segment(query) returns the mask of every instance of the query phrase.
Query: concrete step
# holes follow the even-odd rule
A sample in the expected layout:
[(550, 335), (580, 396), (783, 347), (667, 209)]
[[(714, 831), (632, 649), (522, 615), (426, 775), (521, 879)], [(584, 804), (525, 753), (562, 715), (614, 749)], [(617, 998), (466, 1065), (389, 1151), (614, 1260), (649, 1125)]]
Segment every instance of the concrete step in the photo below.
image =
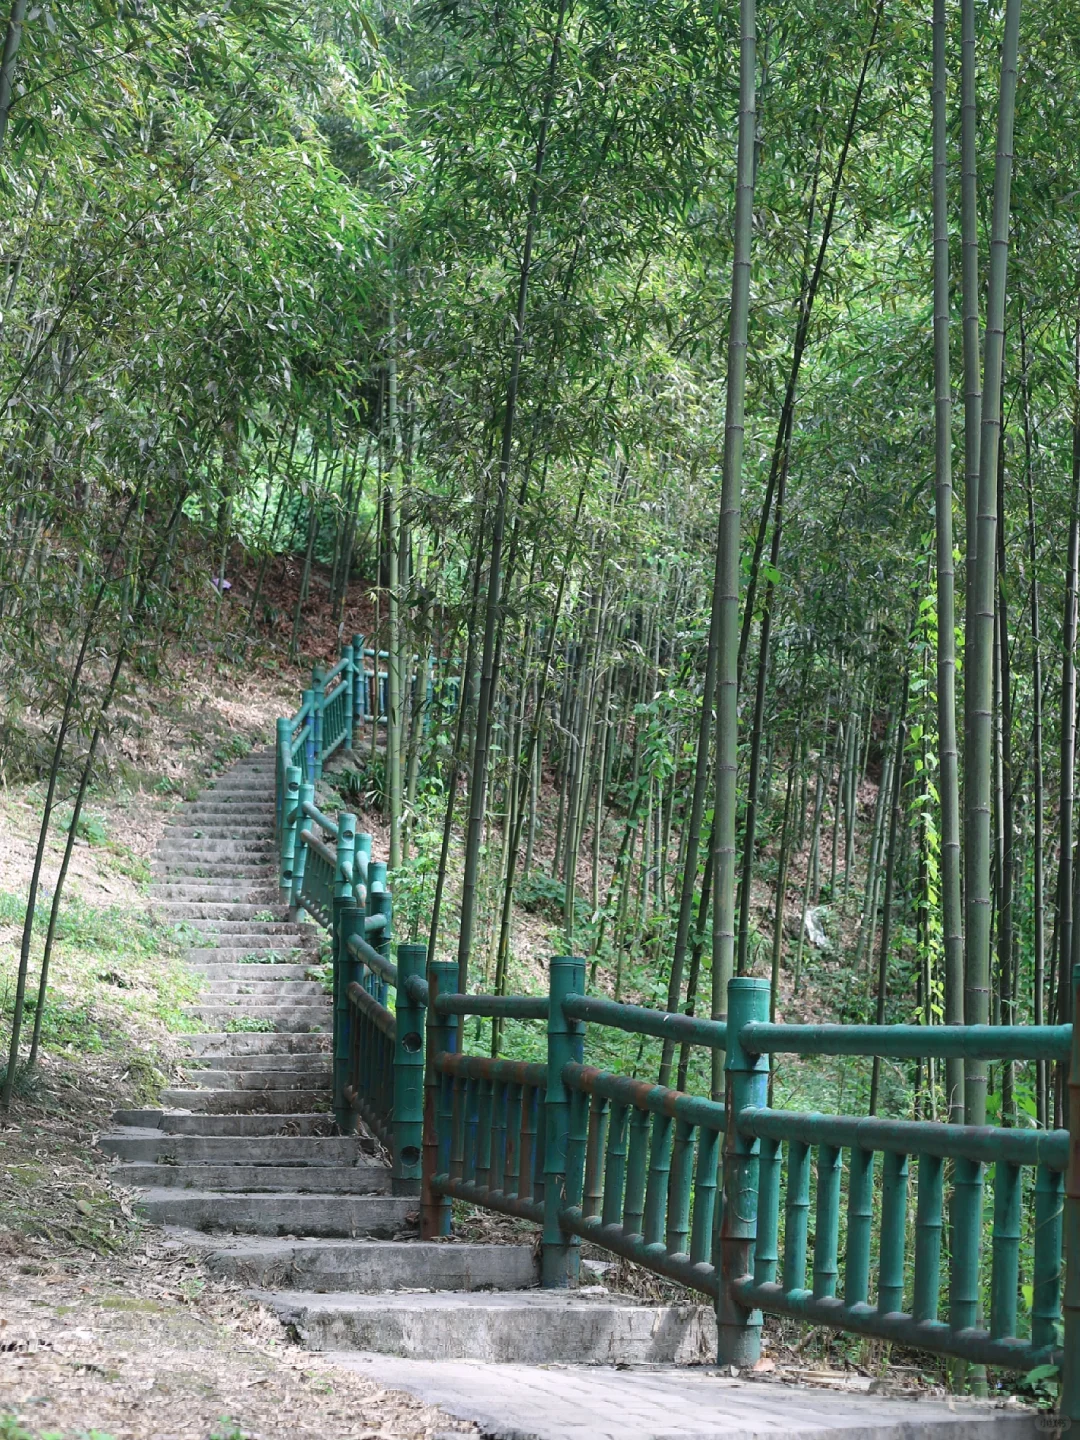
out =
[(187, 821), (170, 823), (165, 829), (162, 842), (185, 839), (221, 839), (225, 838), (244, 839), (262, 839), (273, 838), (270, 823), (237, 816), (236, 818), (217, 821), (201, 820), (197, 818)]
[(260, 964), (289, 964), (304, 963), (296, 957), (314, 956), (317, 952), (318, 934), (313, 934), (309, 937), (291, 937), (259, 936), (251, 937), (251, 944), (230, 944), (212, 947), (193, 947), (186, 950), (185, 957), (191, 965), (214, 964), (234, 965), (243, 963), (243, 957), (260, 952)]
[(266, 1056), (290, 1054), (330, 1054), (332, 1036), (325, 1032), (209, 1032), (177, 1036), (191, 1055), (207, 1060), (230, 1056)]
[(242, 1019), (267, 1021), (271, 1023), (275, 1031), (308, 1032), (314, 1030), (325, 1030), (332, 1017), (332, 1008), (329, 1002), (323, 1005), (249, 1005), (241, 995), (234, 1005), (212, 1004), (184, 1006), (182, 1011), (189, 1020), (206, 1023), (207, 1028), (224, 1029), (230, 1021)]
[(219, 837), (184, 835), (167, 835), (162, 838), (156, 853), (166, 861), (172, 857), (179, 859), (203, 857), (207, 863), (216, 858), (228, 859), (262, 855), (268, 856), (273, 852), (274, 842), (270, 836), (236, 837), (225, 836)]
[(326, 937), (327, 932), (316, 928), (312, 923), (291, 921), (216, 920), (205, 917), (174, 922), (184, 925), (188, 931), (201, 937), (211, 936), (222, 937), (223, 943), (233, 946), (244, 946), (248, 940), (261, 936), (276, 937), (280, 943), (297, 943), (305, 939), (316, 941)]
[(309, 1090), (254, 1090), (238, 1091), (234, 1089), (199, 1090), (176, 1088), (168, 1088), (162, 1091), (161, 1101), (170, 1108), (204, 1114), (228, 1114), (259, 1111), (278, 1114), (291, 1112), (306, 1113), (322, 1108), (329, 1111), (331, 1093), (329, 1089)]
[(321, 1052), (313, 1053), (237, 1055), (194, 1056), (182, 1062), (181, 1067), (185, 1074), (197, 1078), (209, 1071), (238, 1072), (310, 1072), (320, 1067), (327, 1069), (330, 1063), (330, 1051), (328, 1047)]
[(276, 879), (276, 863), (263, 862), (256, 857), (252, 863), (223, 862), (212, 866), (200, 861), (180, 858), (167, 862), (159, 858), (152, 860), (150, 866), (151, 875), (158, 879), (185, 877), (194, 879), (211, 878), (249, 880), (265, 878)]
[(212, 986), (219, 986), (227, 982), (234, 981), (241, 985), (254, 982), (289, 982), (304, 981), (310, 972), (311, 965), (282, 963), (245, 963), (200, 963), (191, 967), (201, 976), (205, 976)]
[(693, 1303), (671, 1305), (640, 1303), (621, 1296), (538, 1290), (514, 1293), (344, 1294), (292, 1293), (260, 1290), (255, 1296), (273, 1308), (308, 1348), (315, 1350), (354, 1349), (424, 1360), (465, 1359), (491, 1363), (549, 1365), (707, 1364), (717, 1351), (713, 1308)]
[(193, 1165), (123, 1162), (111, 1166), (109, 1173), (110, 1179), (126, 1187), (184, 1189), (246, 1194), (287, 1192), (293, 1194), (385, 1195), (390, 1191), (390, 1171), (382, 1164), (343, 1167), (323, 1166), (266, 1166), (198, 1164)]
[(206, 920), (216, 924), (222, 921), (246, 921), (255, 920), (261, 923), (269, 923), (268, 917), (276, 923), (288, 923), (287, 907), (271, 902), (239, 902), (231, 899), (213, 900), (175, 900), (158, 904), (154, 908), (173, 923), (195, 920)]
[(242, 999), (247, 997), (260, 1005), (273, 1004), (283, 1001), (294, 1003), (301, 1000), (316, 1004), (327, 994), (319, 982), (306, 979), (260, 978), (214, 979), (210, 977), (203, 993), (209, 999), (224, 1001), (233, 997)]
[(328, 1091), (332, 1086), (332, 1070), (328, 1067), (297, 1070), (235, 1070), (216, 1068), (191, 1070), (185, 1077), (189, 1084), (199, 1089), (245, 1092), (256, 1091)]
[(99, 1148), (123, 1161), (190, 1166), (220, 1166), (232, 1163), (245, 1167), (267, 1165), (277, 1167), (354, 1167), (371, 1164), (372, 1141), (365, 1136), (168, 1136), (159, 1129), (131, 1127), (102, 1135), (98, 1140)]
[(344, 1291), (371, 1293), (422, 1289), (438, 1291), (516, 1291), (534, 1287), (538, 1282), (538, 1265), (532, 1245), (518, 1245), (365, 1240), (280, 1240), (242, 1236), (211, 1245), (201, 1237), (193, 1237), (211, 1271), (246, 1285), (269, 1289), (302, 1290), (321, 1294)]
[[(288, 1113), (274, 1112), (227, 1113), (220, 1115), (181, 1113), (173, 1111), (162, 1114), (161, 1129), (163, 1134), (208, 1138), (217, 1137), (313, 1137), (334, 1136), (336, 1132), (332, 1115), (325, 1111)], [(374, 1148), (374, 1140), (360, 1136), (360, 1144)]]
[(347, 1238), (365, 1237), (390, 1239), (413, 1228), (419, 1203), (417, 1198), (374, 1195), (303, 1194), (296, 1192), (278, 1192), (271, 1201), (265, 1194), (219, 1192), (158, 1188), (144, 1191), (137, 1204), (140, 1211), (151, 1222), (207, 1232), (230, 1231), (242, 1234)]
[(205, 814), (221, 815), (246, 814), (275, 817), (276, 812), (275, 800), (272, 791), (266, 798), (230, 795), (218, 791), (201, 794), (197, 799), (183, 803), (173, 813), (174, 819)]
[(278, 885), (270, 879), (255, 884), (234, 879), (193, 878), (155, 882), (148, 887), (149, 897), (159, 902), (179, 901), (196, 902), (258, 903), (265, 907), (280, 905)]

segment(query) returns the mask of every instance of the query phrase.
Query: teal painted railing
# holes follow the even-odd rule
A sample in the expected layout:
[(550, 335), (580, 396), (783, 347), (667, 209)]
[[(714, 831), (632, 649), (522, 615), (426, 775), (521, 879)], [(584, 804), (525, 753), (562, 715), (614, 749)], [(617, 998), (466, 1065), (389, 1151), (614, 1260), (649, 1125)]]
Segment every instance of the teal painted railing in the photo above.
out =
[(356, 832), (355, 817), (345, 811), (331, 819), (315, 805), (315, 787), (325, 764), (336, 752), (352, 748), (355, 730), (372, 718), (385, 724), (378, 710), (380, 676), (365, 663), (374, 656), (358, 635), (329, 672), (316, 671), (295, 717), (278, 720), (275, 811), (281, 893), (294, 917), (310, 916), (330, 932), (333, 967), (333, 1100), (336, 1123), (344, 1134), (354, 1129), (358, 1115), (391, 1153), (394, 1194), (420, 1193), (424, 1047), (425, 947), (400, 945), (396, 967), (392, 960), (392, 899), (386, 885), (386, 863), (372, 859), (372, 835)]
[[(430, 966), (421, 1226), (424, 1236), (448, 1235), (453, 1198), (534, 1222), (542, 1228), (544, 1285), (576, 1284), (579, 1244), (584, 1239), (710, 1296), (717, 1307), (720, 1361), (744, 1365), (758, 1358), (763, 1312), (905, 1345), (972, 1363), (1025, 1371), (1044, 1364), (1060, 1365), (1062, 1414), (1080, 1419), (1080, 1063), (1071, 1026), (1021, 1027), (811, 1026), (768, 1024), (768, 981), (738, 977), (729, 986), (727, 1023), (703, 1021), (585, 996), (584, 961), (553, 960), (547, 999), (454, 994), (455, 966)], [(789, 1112), (767, 1106), (770, 1056), (780, 1054), (1071, 1061), (1072, 1131), (1045, 1132)], [(722, 1104), (583, 1064), (586, 1023), (707, 1046), (725, 1052), (726, 1095)], [(458, 1020), (467, 1014), (547, 1021), (547, 1062), (538, 1065), (460, 1053)], [(989, 1255), (979, 1253), (987, 1179), (993, 1200)]]

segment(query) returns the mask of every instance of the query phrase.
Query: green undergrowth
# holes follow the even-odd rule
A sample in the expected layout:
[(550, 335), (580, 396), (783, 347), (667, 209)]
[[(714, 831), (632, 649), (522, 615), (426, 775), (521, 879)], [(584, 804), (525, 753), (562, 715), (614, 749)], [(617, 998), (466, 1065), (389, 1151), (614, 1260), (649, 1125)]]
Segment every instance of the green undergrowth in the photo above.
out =
[(27, 1428), (19, 1417), (9, 1413), (0, 1415), (0, 1440), (114, 1440), (113, 1435), (97, 1430), (85, 1430), (64, 1432), (52, 1429), (45, 1431)]

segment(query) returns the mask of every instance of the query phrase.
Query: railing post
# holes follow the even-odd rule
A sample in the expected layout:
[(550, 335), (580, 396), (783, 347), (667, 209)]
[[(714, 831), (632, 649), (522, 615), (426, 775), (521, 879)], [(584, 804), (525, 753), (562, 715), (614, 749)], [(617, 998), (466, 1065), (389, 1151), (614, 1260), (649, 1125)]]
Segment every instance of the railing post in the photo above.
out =
[[(369, 917), (384, 916), (386, 922), (369, 936), (369, 941), (388, 961), (391, 956), (392, 898), (385, 885), (386, 869), (385, 862), (369, 862), (368, 872), (369, 876), (367, 910)], [(384, 1007), (387, 999), (387, 984), (381, 976), (374, 976), (372, 993)]]
[[(366, 701), (366, 674), (364, 664), (364, 636), (355, 633), (352, 638), (352, 656), (353, 722), (355, 728), (360, 728), (365, 724), (367, 710)], [(354, 737), (350, 737), (350, 747), (353, 743)]]
[(354, 851), (354, 894), (358, 902), (366, 908), (368, 891), (368, 877), (373, 838), (369, 832), (362, 832), (357, 835)]
[(292, 919), (300, 921), (303, 917), (303, 911), (300, 900), (307, 860), (307, 848), (301, 837), (301, 832), (305, 827), (304, 805), (314, 803), (314, 785), (308, 782), (298, 785), (298, 802), (296, 808), (296, 834), (293, 859), (290, 910)]
[(275, 767), (275, 835), (280, 849), (283, 840), (286, 797), (286, 773), (291, 761), (291, 744), (292, 736), (290, 720), (279, 717), (276, 722)]
[(284, 902), (292, 906), (295, 857), (300, 827), (299, 802), (302, 770), (297, 766), (290, 766), (286, 769), (282, 815), (282, 824), (280, 840), (280, 857), (279, 884)]
[(311, 782), (315, 777), (315, 691), (309, 688), (302, 692), (302, 704), (307, 707), (307, 716), (304, 727), (303, 756), (304, 754), (303, 779)]
[(311, 777), (315, 782), (323, 775), (324, 718), (325, 685), (322, 667), (315, 666), (312, 673), (313, 719), (313, 768)]
[(341, 1134), (355, 1133), (356, 1116), (352, 1106), (346, 1101), (344, 1092), (347, 1085), (351, 1062), (353, 1016), (348, 996), (349, 985), (358, 977), (359, 965), (349, 951), (348, 942), (353, 937), (364, 938), (364, 911), (352, 898), (334, 902), (333, 958), (334, 962), (333, 985), (334, 1019), (333, 1102), (336, 1123)]
[(578, 1284), (580, 1245), (578, 1237), (563, 1230), (558, 1220), (566, 1202), (566, 1186), (569, 1144), (570, 1096), (562, 1079), (562, 1069), (570, 1061), (581, 1063), (583, 1056), (584, 1023), (565, 1016), (562, 999), (569, 994), (583, 994), (585, 989), (585, 960), (577, 957), (556, 957), (551, 960), (549, 976), (548, 1053), (545, 1114), (544, 1189), (544, 1218), (542, 1244), (541, 1283), (544, 1288), (569, 1288)]
[(732, 1293), (734, 1283), (752, 1276), (757, 1223), (759, 1139), (740, 1135), (736, 1118), (743, 1109), (767, 1105), (769, 1057), (748, 1053), (738, 1039), (743, 1026), (754, 1021), (769, 1021), (769, 981), (752, 977), (736, 977), (729, 981), (726, 1062), (726, 1124), (723, 1148), (723, 1200), (716, 1261), (719, 1277), (717, 1308), (718, 1336), (718, 1364), (750, 1366), (759, 1358), (762, 1314), (741, 1305)]
[(415, 1195), (421, 1192), (421, 1170), (424, 1098), (424, 1007), (409, 994), (407, 981), (412, 977), (425, 978), (427, 946), (420, 944), (399, 944), (397, 951), (396, 1032), (394, 1056), (392, 1193), (396, 1195)]
[(1063, 1352), (1060, 1399), (1060, 1414), (1070, 1423), (1080, 1420), (1080, 1260), (1080, 965), (1072, 972), (1072, 1040), (1068, 1092), (1069, 1159), (1065, 1187), (1065, 1276), (1063, 1306)]
[(341, 646), (341, 658), (345, 663), (341, 676), (345, 680), (344, 701), (345, 723), (345, 748), (351, 752), (353, 748), (354, 722), (354, 685), (353, 676), (354, 654), (351, 644)]
[[(429, 988), (425, 1064), (422, 1175), (420, 1218), (420, 1239), (446, 1238), (452, 1233), (452, 1211), (450, 1198), (434, 1193), (432, 1182), (435, 1175), (449, 1168), (448, 1157), (452, 1111), (443, 1099), (447, 1091), (443, 1078), (434, 1068), (435, 1056), (441, 1053), (456, 1053), (458, 1046), (458, 1016), (438, 1014), (436, 1003), (438, 995), (457, 992), (458, 968), (455, 961), (430, 961), (427, 974)], [(440, 1164), (444, 1154), (446, 1162), (444, 1167)]]

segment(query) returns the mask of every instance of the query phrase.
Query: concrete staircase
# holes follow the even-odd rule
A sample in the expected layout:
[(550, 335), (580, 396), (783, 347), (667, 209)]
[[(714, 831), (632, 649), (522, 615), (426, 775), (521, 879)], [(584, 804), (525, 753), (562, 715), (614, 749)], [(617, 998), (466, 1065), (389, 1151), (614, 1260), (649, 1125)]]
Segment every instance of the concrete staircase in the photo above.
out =
[(139, 1189), (142, 1214), (170, 1231), (178, 1245), (201, 1255), (211, 1270), (249, 1286), (309, 1348), (375, 1352), (420, 1360), (458, 1359), (526, 1364), (702, 1363), (716, 1356), (712, 1311), (703, 1305), (640, 1303), (594, 1286), (571, 1294), (539, 1290), (532, 1245), (420, 1241), (416, 1238), (417, 1198), (392, 1196), (389, 1172), (370, 1135), (338, 1135), (330, 1112), (332, 1016), (329, 998), (308, 972), (317, 955), (318, 929), (292, 920), (278, 899), (273, 833), (274, 756), (264, 751), (242, 761), (189, 804), (166, 831), (155, 864), (153, 903), (161, 918), (183, 928), (187, 959), (205, 980), (198, 1003), (187, 1008), (196, 1032), (185, 1038), (190, 1057), (180, 1083), (163, 1091), (161, 1109), (117, 1112), (114, 1130), (99, 1142), (114, 1158), (115, 1180)]

